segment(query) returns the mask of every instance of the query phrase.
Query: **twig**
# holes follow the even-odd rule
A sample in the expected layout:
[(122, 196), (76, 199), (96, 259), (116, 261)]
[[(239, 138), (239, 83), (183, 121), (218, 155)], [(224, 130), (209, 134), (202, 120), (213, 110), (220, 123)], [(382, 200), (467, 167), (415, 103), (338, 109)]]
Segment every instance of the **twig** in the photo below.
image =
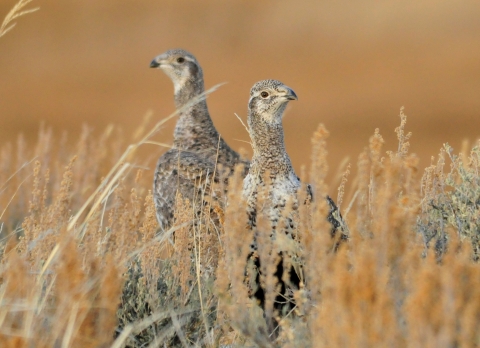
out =
[(37, 7), (32, 9), (22, 11), (22, 7), (23, 8), (34, 0), (21, 0), (15, 4), (13, 8), (9, 11), (5, 17), (1, 26), (0, 27), (0, 38), (15, 27), (16, 23), (11, 23), (16, 19), (24, 15), (38, 11), (41, 8)]
[(249, 135), (250, 133), (249, 128), (245, 125), (242, 119), (235, 113), (234, 114), (244, 127), (246, 130)]

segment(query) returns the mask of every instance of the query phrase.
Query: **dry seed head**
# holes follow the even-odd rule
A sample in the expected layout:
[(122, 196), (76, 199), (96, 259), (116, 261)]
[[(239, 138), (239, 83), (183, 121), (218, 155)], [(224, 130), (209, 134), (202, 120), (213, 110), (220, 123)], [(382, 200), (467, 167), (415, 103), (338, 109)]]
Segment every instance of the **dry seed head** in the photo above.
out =
[(174, 264), (172, 265), (174, 273), (177, 277), (182, 290), (182, 294), (184, 298), (186, 297), (193, 280), (192, 268), (193, 262), (192, 254), (193, 248), (193, 228), (196, 228), (191, 224), (192, 216), (192, 207), (189, 200), (182, 198), (181, 194), (177, 193), (175, 213), (175, 221), (174, 226), (180, 226), (186, 224), (187, 225), (175, 231), (175, 237), (174, 252), (173, 256)]
[(318, 128), (314, 133), (312, 139), (312, 160), (311, 167), (310, 180), (316, 190), (318, 190), (320, 194), (326, 193), (326, 189), (324, 186), (324, 180), (328, 171), (326, 141), (329, 135), (328, 131), (323, 124), (319, 124)]
[(412, 133), (405, 134), (405, 128), (407, 120), (407, 116), (404, 113), (404, 107), (402, 106), (400, 110), (400, 115), (401, 122), (400, 126), (395, 129), (399, 143), (397, 152), (397, 156), (400, 157), (404, 157), (408, 154), (408, 150), (410, 145), (408, 141), (412, 135)]
[(374, 134), (370, 139), (370, 145), (369, 143), (370, 153), (372, 163), (374, 163), (378, 161), (380, 157), (382, 148), (384, 143), (384, 140), (379, 131), (379, 128), (376, 128)]
[(35, 163), (33, 174), (33, 181), (32, 198), (30, 202), (30, 206), (29, 211), (32, 215), (33, 214), (37, 213), (40, 209), (40, 192), (41, 194), (40, 187), (40, 176), (39, 176), (41, 165), (38, 159)]
[(338, 189), (337, 204), (340, 210), (340, 208), (342, 204), (345, 191), (345, 186), (347, 182), (350, 172), (351, 164), (349, 163), (342, 177), (340, 185)]
[(138, 184), (140, 181), (143, 175), (143, 171), (142, 169), (138, 169), (137, 172), (135, 179), (135, 183)]

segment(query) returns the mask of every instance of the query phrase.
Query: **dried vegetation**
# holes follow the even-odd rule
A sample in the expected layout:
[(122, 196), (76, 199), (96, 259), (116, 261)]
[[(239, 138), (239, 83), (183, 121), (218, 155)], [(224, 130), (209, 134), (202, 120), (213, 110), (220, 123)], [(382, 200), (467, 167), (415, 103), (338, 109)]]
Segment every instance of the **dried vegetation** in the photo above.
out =
[[(468, 143), (458, 156), (447, 144), (423, 174), (418, 170), (418, 158), (408, 152), (410, 134), (405, 133), (406, 117), (401, 109), (401, 124), (396, 130), (399, 143), (397, 151), (385, 151), (382, 137), (377, 129), (358, 158), (356, 176), (349, 179), (350, 165), (340, 179), (339, 195), (349, 241), (340, 245), (331, 237), (326, 219), (327, 205), (319, 198), (299, 209), (299, 255), (303, 265), (303, 286), (293, 294), (296, 306), (290, 313), (271, 313), (279, 324), (275, 335), (269, 335), (262, 310), (250, 297), (245, 277), (251, 234), (246, 227), (245, 203), (240, 199), (242, 182), (240, 168), (229, 182), (228, 206), (204, 206), (200, 219), (188, 200), (177, 199), (175, 225), (167, 234), (158, 235), (154, 208), (150, 191), (152, 166), (158, 153), (149, 144), (134, 152), (149, 140), (148, 119), (129, 141), (122, 131), (111, 126), (99, 136), (84, 128), (76, 145), (70, 148), (66, 134), (56, 139), (50, 130), (41, 128), (36, 145), (30, 145), (20, 136), (16, 144), (3, 144), (0, 150), (0, 223), (2, 242), (0, 270), (0, 347), (115, 347), (196, 346), (372, 347), (376, 346), (471, 347), (480, 343), (480, 267), (477, 262), (479, 250), (480, 143), (469, 149)], [(317, 198), (327, 194), (326, 129), (321, 125), (313, 135), (310, 179)], [(268, 236), (264, 240), (266, 260), (262, 285), (266, 290), (266, 310), (270, 310), (276, 289), (275, 277), (267, 276), (279, 260), (269, 251)], [(261, 230), (268, 231), (268, 221), (257, 220)], [(220, 225), (213, 223), (212, 213)]]

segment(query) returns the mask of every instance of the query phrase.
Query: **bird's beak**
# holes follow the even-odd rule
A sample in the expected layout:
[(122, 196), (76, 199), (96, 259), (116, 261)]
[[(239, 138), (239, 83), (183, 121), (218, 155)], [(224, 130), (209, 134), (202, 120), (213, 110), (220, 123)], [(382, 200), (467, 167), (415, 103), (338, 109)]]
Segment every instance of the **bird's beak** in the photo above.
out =
[(157, 68), (161, 66), (161, 65), (166, 63), (167, 59), (167, 56), (164, 54), (160, 54), (162, 55), (157, 56), (152, 60), (150, 64), (150, 68)]
[(160, 62), (159, 64), (156, 59), (153, 59), (150, 64), (150, 68), (157, 68), (160, 66)]
[(290, 88), (286, 86), (284, 87), (285, 91), (285, 95), (284, 97), (288, 100), (298, 100), (298, 98), (295, 92)]

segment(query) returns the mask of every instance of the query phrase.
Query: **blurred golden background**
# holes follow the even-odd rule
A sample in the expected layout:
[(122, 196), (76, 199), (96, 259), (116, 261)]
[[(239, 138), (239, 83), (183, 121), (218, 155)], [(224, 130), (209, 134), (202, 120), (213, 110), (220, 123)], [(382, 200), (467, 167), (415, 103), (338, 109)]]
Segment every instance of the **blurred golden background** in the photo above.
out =
[[(122, 126), (127, 134), (140, 124), (146, 112), (151, 109), (157, 121), (174, 111), (172, 83), (161, 71), (149, 69), (150, 59), (170, 48), (183, 48), (193, 52), (203, 67), (207, 89), (220, 82), (229, 82), (209, 97), (209, 107), (214, 123), (231, 146), (237, 149), (249, 147), (237, 139), (247, 141), (249, 137), (233, 113), (245, 119), (249, 90), (255, 81), (267, 78), (278, 79), (293, 88), (299, 97), (299, 102), (292, 102), (284, 122), (288, 150), (298, 172), (301, 165), (309, 163), (311, 135), (321, 121), (331, 133), (328, 144), (330, 171), (334, 172), (344, 157), (349, 156), (354, 167), (358, 155), (378, 126), (386, 141), (386, 149), (395, 149), (397, 144), (394, 129), (399, 123), (399, 109), (403, 105), (408, 116), (407, 130), (413, 132), (411, 151), (420, 154), (422, 169), (446, 141), (459, 151), (463, 139), (475, 140), (480, 134), (480, 2), (472, 0), (458, 1), (447, 0), (337, 1), (193, 1), (152, 1), (34, 0), (30, 6), (41, 6), (40, 11), (18, 19), (16, 28), (0, 39), (0, 142), (14, 141), (21, 131), (30, 143), (35, 142), (41, 121), (53, 128), (58, 136), (66, 129), (72, 140), (77, 140), (82, 124), (87, 124), (99, 133), (110, 123)], [(169, 143), (175, 121), (171, 121), (157, 138)], [(0, 16), (2, 20), (17, 0), (5, 0), (0, 3)], [(151, 151), (161, 153), (162, 149), (152, 146)]]

